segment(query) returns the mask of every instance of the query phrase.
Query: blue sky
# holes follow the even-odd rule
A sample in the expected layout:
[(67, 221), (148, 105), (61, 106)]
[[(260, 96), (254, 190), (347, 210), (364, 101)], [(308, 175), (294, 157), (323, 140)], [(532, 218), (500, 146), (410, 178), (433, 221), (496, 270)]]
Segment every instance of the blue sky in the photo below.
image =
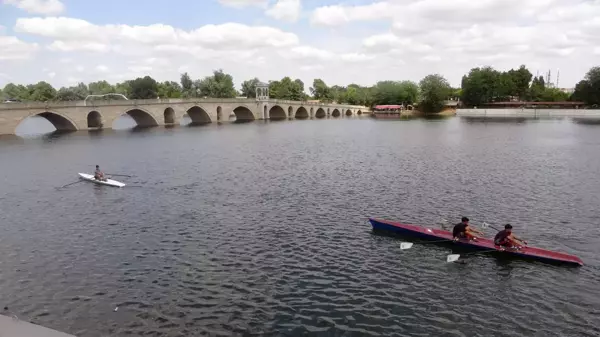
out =
[(182, 71), (187, 71), (195, 78), (201, 78), (220, 68), (233, 75), (237, 83), (256, 76), (265, 81), (279, 79), (285, 76), (302, 79), (308, 88), (314, 78), (323, 78), (327, 83), (343, 85), (353, 83), (368, 85), (380, 80), (418, 80), (431, 73), (443, 74), (455, 87), (459, 85), (461, 76), (474, 67), (490, 65), (502, 70), (527, 65), (533, 73), (561, 70), (561, 87), (572, 87), (591, 66), (600, 65), (600, 0), (489, 0), (478, 2), (463, 0), (265, 0), (218, 0), (126, 1), (106, 0), (101, 3), (83, 0), (3, 0), (0, 8), (0, 87), (9, 82), (28, 83), (42, 80), (61, 86), (104, 79), (115, 82), (148, 74), (160, 80), (177, 80)]

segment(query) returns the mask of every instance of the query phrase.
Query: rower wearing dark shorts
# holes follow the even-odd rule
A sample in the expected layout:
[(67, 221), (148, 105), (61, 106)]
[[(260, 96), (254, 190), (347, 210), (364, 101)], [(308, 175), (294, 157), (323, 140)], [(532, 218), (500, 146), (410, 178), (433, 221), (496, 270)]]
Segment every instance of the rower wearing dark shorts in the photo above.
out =
[(461, 222), (455, 225), (453, 229), (453, 240), (457, 242), (460, 238), (471, 240), (477, 240), (477, 236), (475, 234), (483, 235), (483, 233), (469, 226), (469, 219), (466, 217), (462, 217)]
[(520, 248), (521, 244), (527, 245), (527, 242), (513, 235), (512, 230), (512, 225), (506, 223), (505, 229), (500, 231), (495, 235), (494, 240), (494, 244), (501, 247), (506, 248)]

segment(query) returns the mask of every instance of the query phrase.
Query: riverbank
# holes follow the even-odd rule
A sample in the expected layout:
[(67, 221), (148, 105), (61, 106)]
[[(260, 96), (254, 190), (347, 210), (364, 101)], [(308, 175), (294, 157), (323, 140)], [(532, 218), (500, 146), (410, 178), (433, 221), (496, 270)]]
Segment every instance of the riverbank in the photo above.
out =
[(522, 118), (563, 118), (567, 117), (585, 119), (600, 119), (600, 109), (527, 109), (517, 108), (513, 109), (509, 108), (489, 109), (473, 109), (457, 109), (457, 116), (462, 117), (489, 118), (513, 118), (517, 117)]
[(456, 109), (452, 108), (448, 108), (436, 113), (425, 113), (421, 111), (417, 110), (403, 110), (399, 115), (395, 115), (395, 117), (376, 117), (375, 112), (371, 112), (371, 116), (378, 119), (402, 119), (425, 118), (440, 118), (451, 117), (456, 116)]

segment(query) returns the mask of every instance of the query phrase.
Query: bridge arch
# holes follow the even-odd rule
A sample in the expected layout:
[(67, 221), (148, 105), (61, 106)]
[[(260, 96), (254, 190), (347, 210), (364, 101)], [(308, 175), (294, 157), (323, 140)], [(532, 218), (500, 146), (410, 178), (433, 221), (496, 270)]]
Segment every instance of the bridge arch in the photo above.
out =
[(191, 120), (191, 124), (197, 125), (206, 124), (212, 123), (212, 119), (211, 121), (209, 114), (206, 111), (206, 110), (196, 105), (190, 108), (186, 111)]
[(277, 105), (275, 105), (271, 107), (269, 111), (269, 118), (272, 120), (282, 120), (287, 118), (287, 116), (284, 110), (281, 106)]
[(122, 116), (126, 114), (134, 120), (138, 127), (154, 127), (159, 125), (159, 124), (155, 117), (149, 112), (143, 109), (139, 108), (135, 108), (126, 111), (122, 114), (114, 119), (113, 122)]
[(321, 118), (325, 118), (326, 117), (326, 113), (324, 109), (322, 108), (318, 108), (315, 114), (315, 117), (321, 119)]
[(360, 110), (358, 110), (357, 115), (360, 116), (362, 115), (362, 111)]
[(26, 120), (31, 117), (41, 117), (48, 121), (58, 132), (69, 132), (78, 130), (77, 126), (73, 120), (66, 116), (57, 112), (51, 111), (46, 111), (39, 113), (33, 113), (22, 119), (19, 123), (16, 128), (17, 128)]
[(331, 114), (332, 117), (340, 117), (341, 114), (339, 110), (337, 108), (333, 110)]
[(164, 111), (163, 115), (164, 117), (164, 124), (167, 125), (175, 124), (175, 113), (173, 108), (169, 107), (167, 107)]
[(345, 115), (348, 116), (352, 116), (352, 112), (349, 108), (347, 111), (346, 109)]
[(414, 110), (414, 106), (412, 105), (407, 105), (407, 110)]
[(87, 126), (90, 130), (91, 129), (97, 128), (98, 129), (103, 127), (103, 120), (102, 116), (99, 112), (94, 110), (95, 111), (90, 111), (87, 116)]
[(305, 119), (309, 118), (309, 116), (308, 111), (302, 106), (298, 108), (295, 114), (295, 118), (298, 119)]
[(244, 106), (238, 106), (232, 111), (235, 115), (236, 119), (236, 121), (242, 122), (249, 121), (253, 121), (255, 118), (253, 113), (252, 112), (248, 107)]

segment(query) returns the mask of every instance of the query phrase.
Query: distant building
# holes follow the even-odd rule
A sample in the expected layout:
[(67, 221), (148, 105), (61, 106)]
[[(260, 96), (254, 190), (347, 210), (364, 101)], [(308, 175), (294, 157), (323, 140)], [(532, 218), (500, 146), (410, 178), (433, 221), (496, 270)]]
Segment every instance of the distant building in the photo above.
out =
[(568, 94), (572, 94), (575, 90), (575, 88), (559, 88), (559, 90), (563, 92)]

